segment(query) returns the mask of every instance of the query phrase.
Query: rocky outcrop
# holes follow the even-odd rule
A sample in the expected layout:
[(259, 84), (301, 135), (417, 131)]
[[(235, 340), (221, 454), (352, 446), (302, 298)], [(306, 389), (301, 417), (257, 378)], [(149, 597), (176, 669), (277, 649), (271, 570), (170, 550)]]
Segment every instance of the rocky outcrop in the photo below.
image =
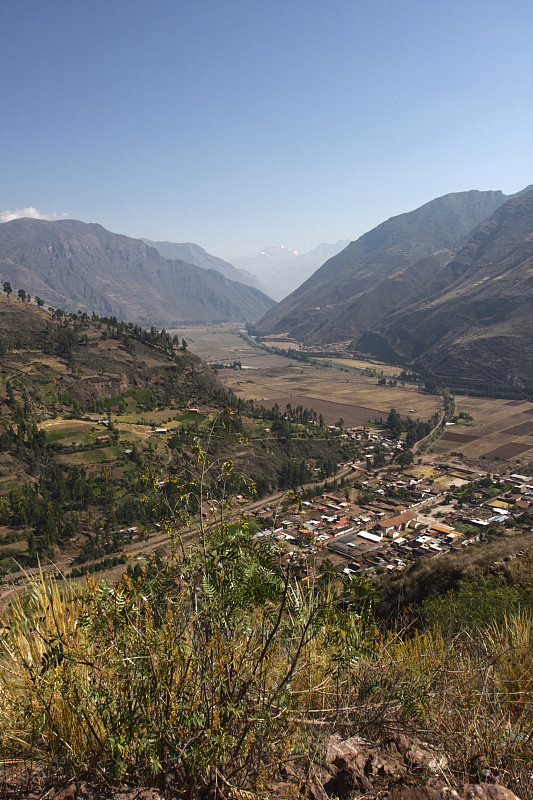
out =
[[(221, 775), (216, 784), (210, 785), (201, 795), (204, 800), (257, 800), (266, 796), (274, 800), (381, 800), (530, 800), (531, 794), (520, 796), (497, 782), (498, 777), (483, 756), (477, 755), (470, 759), (470, 783), (455, 782), (446, 757), (435, 748), (416, 739), (401, 734), (392, 736), (378, 744), (355, 736), (344, 739), (337, 735), (330, 736), (312, 755), (294, 757), (279, 765), (277, 780), (260, 796), (248, 790), (230, 785)], [(12, 800), (40, 800), (44, 797), (54, 800), (168, 800), (182, 796), (179, 786), (169, 785), (164, 792), (151, 788), (109, 785), (104, 781), (76, 780), (62, 781), (59, 777), (34, 770), (30, 775), (25, 771), (12, 775), (0, 785), (6, 790), (0, 797)]]
[(367, 800), (458, 800), (529, 800), (526, 796), (522, 798), (498, 783), (498, 771), (491, 768), (484, 756), (476, 755), (470, 761), (470, 783), (456, 783), (446, 756), (435, 748), (414, 738), (397, 734), (377, 744), (355, 736), (345, 739), (333, 734), (325, 743), (322, 752), (312, 759), (288, 763), (281, 766), (279, 772), (280, 781), (274, 785), (272, 795), (280, 799), (306, 797), (310, 800), (327, 800), (334, 797), (340, 800), (356, 800), (363, 797)]

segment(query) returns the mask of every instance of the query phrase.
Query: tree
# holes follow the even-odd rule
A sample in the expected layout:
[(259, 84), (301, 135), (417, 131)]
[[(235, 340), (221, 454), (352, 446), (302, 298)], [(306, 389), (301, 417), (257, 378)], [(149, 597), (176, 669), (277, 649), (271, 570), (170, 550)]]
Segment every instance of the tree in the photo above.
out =
[(24, 289), (19, 289), (18, 292), (18, 296), (22, 302), (25, 302), (26, 298), (26, 293)]
[(403, 427), (401, 418), (399, 414), (396, 409), (392, 408), (388, 416), (387, 421), (387, 426), (390, 431), (393, 438), (398, 439), (400, 438)]
[(186, 338), (182, 338), (182, 350), (185, 351), (187, 350), (187, 343), (185, 339)]
[(398, 464), (404, 467), (412, 464), (414, 460), (414, 456), (411, 450), (402, 450), (398, 457)]
[(9, 281), (5, 281), (3, 284), (3, 291), (7, 294), (8, 298), (8, 302), (9, 301), (9, 297), (12, 293), (13, 290)]

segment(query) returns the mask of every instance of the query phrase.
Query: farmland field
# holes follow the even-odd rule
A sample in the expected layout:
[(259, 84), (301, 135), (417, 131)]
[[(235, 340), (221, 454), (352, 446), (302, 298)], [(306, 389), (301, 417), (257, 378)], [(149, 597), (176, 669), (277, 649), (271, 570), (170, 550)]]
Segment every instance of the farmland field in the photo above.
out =
[(332, 424), (342, 418), (346, 425), (362, 425), (388, 415), (393, 406), (403, 415), (413, 413), (422, 419), (427, 419), (442, 406), (441, 397), (421, 394), (413, 387), (385, 387), (377, 385), (377, 378), (357, 374), (326, 366), (310, 364), (267, 352), (244, 341), (231, 326), (215, 326), (203, 325), (179, 329), (171, 332), (186, 338), (190, 348), (210, 363), (232, 363), (239, 360), (243, 369), (218, 369), (218, 376), (226, 386), (242, 397), (270, 407), (276, 403), (283, 408), (289, 403), (293, 406), (301, 405), (322, 414), (327, 424)]
[[(339, 360), (340, 369), (306, 363), (269, 353), (244, 341), (232, 326), (203, 325), (186, 327), (172, 332), (186, 338), (190, 348), (209, 362), (228, 363), (240, 360), (243, 370), (221, 369), (217, 373), (226, 386), (245, 399), (251, 399), (270, 407), (276, 402), (283, 408), (289, 401), (293, 407), (299, 404), (323, 414), (326, 423), (333, 424), (342, 417), (346, 425), (364, 424), (387, 415), (392, 406), (404, 416), (412, 414), (425, 420), (442, 408), (441, 397), (421, 393), (412, 386), (377, 386), (377, 378), (381, 370), (392, 375), (392, 369), (375, 362)], [(447, 459), (453, 451), (463, 453), (465, 459), (490, 461), (513, 460), (516, 464), (532, 462), (533, 458), (533, 404), (526, 401), (456, 396), (456, 409), (472, 416), (473, 422), (448, 427), (443, 436), (432, 444), (432, 458), (439, 455)], [(342, 365), (376, 369), (375, 377), (342, 371)]]
[(403, 371), (401, 367), (387, 365), (381, 362), (369, 359), (365, 361), (354, 358), (328, 358), (327, 361), (344, 367), (353, 368), (364, 370), (375, 370), (376, 374), (378, 375), (382, 373), (388, 376), (393, 376), (397, 377)]
[(475, 419), (465, 425), (449, 427), (441, 439), (433, 444), (434, 453), (449, 455), (452, 451), (463, 453), (466, 458), (489, 461), (512, 460), (518, 463), (530, 463), (533, 459), (533, 402), (458, 396), (456, 400), (457, 411), (465, 411)]

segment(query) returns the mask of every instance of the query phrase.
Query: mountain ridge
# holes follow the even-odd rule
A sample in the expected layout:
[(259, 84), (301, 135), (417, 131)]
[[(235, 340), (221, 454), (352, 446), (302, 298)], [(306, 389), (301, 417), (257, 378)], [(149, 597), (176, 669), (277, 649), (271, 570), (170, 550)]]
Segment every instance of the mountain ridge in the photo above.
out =
[[(482, 192), (472, 190), (468, 192), (452, 193), (435, 199), (412, 211), (391, 218), (352, 242), (338, 254), (327, 261), (297, 289), (263, 317), (256, 326), (260, 332), (269, 333), (289, 332), (294, 337), (310, 343), (328, 343), (339, 339), (338, 318), (349, 305), (384, 279), (424, 258), (428, 258), (437, 252), (458, 245), (473, 227), (492, 213), (506, 198), (501, 191)], [(351, 338), (355, 331), (347, 331), (343, 339)]]
[(42, 294), (45, 300), (68, 309), (94, 311), (147, 325), (169, 325), (184, 321), (211, 321), (255, 319), (273, 305), (273, 301), (257, 289), (229, 280), (213, 269), (206, 270), (182, 261), (165, 259), (157, 251), (140, 240), (110, 232), (98, 223), (86, 223), (75, 220), (47, 221), (31, 219), (17, 219), (0, 225), (0, 272), (3, 280), (8, 280), (34, 294)]
[(167, 241), (153, 241), (143, 237), (141, 241), (154, 248), (165, 258), (171, 260), (181, 260), (204, 269), (214, 269), (222, 274), (227, 278), (263, 291), (256, 276), (245, 270), (236, 268), (233, 264), (209, 253), (202, 247), (192, 242), (178, 243)]
[(443, 266), (448, 282), (441, 276), (441, 288), (412, 303), (397, 308), (386, 321), (382, 321), (352, 344), (352, 349), (374, 354), (387, 352), (388, 357), (448, 378), (453, 376), (471, 380), (499, 382), (525, 388), (533, 387), (531, 368), (533, 361), (533, 316), (531, 312), (533, 293), (533, 190), (526, 190), (503, 203), (489, 219), (477, 226), (454, 257)]

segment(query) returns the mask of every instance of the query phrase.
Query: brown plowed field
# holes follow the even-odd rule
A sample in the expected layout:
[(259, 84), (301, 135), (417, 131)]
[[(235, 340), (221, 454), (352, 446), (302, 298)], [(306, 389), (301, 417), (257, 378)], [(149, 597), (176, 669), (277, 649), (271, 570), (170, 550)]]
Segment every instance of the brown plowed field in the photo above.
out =
[(449, 431), (447, 431), (443, 434), (442, 439), (444, 441), (459, 442), (465, 444), (476, 440), (480, 437), (477, 436)]
[(485, 458), (491, 460), (496, 458), (506, 460), (517, 456), (533, 448), (533, 444), (529, 445), (516, 442), (510, 442), (499, 447), (484, 454)]
[(333, 424), (342, 418), (345, 426), (360, 426), (366, 424), (382, 417), (386, 418), (388, 411), (324, 400), (315, 398), (309, 395), (292, 395), (288, 396), (271, 398), (264, 402), (265, 407), (273, 407), (276, 401), (281, 409), (285, 409), (289, 402), (293, 408), (299, 405), (309, 409), (314, 409), (318, 415), (322, 414), (328, 424)]

